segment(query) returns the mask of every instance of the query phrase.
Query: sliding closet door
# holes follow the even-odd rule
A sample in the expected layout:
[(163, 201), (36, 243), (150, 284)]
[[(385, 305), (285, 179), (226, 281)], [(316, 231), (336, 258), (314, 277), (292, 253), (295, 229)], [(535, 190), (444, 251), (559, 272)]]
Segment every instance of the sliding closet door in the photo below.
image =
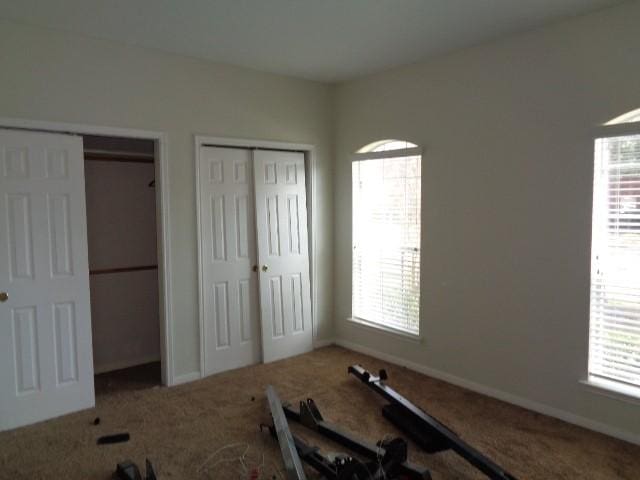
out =
[(309, 268), (304, 154), (295, 152), (269, 151), (256, 150), (254, 154), (254, 169), (258, 252), (260, 271), (260, 295), (263, 359), (267, 362), (307, 352), (312, 350), (312, 331)]
[(0, 430), (12, 428), (94, 406), (94, 393), (84, 181), (83, 149), (81, 137), (17, 131), (0, 130), (0, 261)]
[(252, 270), (256, 260), (254, 203), (253, 196), (251, 150), (211, 147), (201, 147), (199, 158), (200, 221), (203, 304), (205, 375), (260, 362), (260, 350), (257, 273)]

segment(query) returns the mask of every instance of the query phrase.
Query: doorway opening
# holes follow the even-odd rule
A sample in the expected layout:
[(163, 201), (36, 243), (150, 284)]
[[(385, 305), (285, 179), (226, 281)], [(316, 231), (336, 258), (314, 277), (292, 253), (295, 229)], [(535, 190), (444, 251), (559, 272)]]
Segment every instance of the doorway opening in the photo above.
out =
[(92, 336), (96, 396), (114, 391), (147, 388), (161, 384), (161, 341), (156, 212), (155, 169), (155, 145), (153, 140), (89, 135), (83, 136), (91, 310)]

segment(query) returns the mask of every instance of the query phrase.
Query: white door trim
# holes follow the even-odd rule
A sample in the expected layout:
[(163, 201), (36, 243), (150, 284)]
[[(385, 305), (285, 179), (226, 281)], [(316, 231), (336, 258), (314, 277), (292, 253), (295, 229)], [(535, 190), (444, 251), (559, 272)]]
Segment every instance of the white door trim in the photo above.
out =
[(194, 155), (196, 192), (195, 190), (197, 219), (198, 280), (200, 345), (200, 375), (204, 378), (206, 345), (204, 335), (204, 303), (202, 259), (202, 244), (200, 234), (201, 225), (200, 210), (200, 190), (199, 185), (200, 167), (200, 146), (209, 145), (245, 148), (259, 148), (298, 151), (304, 152), (306, 165), (308, 171), (307, 196), (309, 204), (308, 220), (311, 290), (312, 327), (313, 337), (315, 346), (317, 337), (317, 273), (316, 240), (317, 235), (316, 220), (316, 169), (315, 146), (310, 144), (293, 143), (264, 140), (219, 137), (204, 135), (194, 135)]
[(171, 280), (170, 241), (169, 180), (168, 142), (166, 134), (161, 132), (144, 130), (101, 126), (0, 117), (0, 128), (16, 129), (86, 135), (98, 135), (153, 140), (155, 144), (156, 194), (156, 213), (158, 229), (157, 239), (158, 243), (158, 266), (160, 309), (161, 356), (162, 362), (162, 384), (169, 386), (175, 385), (175, 373), (173, 361), (173, 320)]

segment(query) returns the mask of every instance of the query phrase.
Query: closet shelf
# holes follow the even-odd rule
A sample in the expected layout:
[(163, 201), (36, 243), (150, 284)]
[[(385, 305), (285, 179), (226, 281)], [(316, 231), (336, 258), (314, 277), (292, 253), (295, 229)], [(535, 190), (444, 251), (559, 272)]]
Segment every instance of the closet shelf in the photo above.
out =
[(154, 164), (154, 154), (145, 154), (130, 152), (103, 151), (97, 150), (84, 150), (84, 157), (85, 161), (104, 161), (119, 162), (142, 163), (147, 163)]

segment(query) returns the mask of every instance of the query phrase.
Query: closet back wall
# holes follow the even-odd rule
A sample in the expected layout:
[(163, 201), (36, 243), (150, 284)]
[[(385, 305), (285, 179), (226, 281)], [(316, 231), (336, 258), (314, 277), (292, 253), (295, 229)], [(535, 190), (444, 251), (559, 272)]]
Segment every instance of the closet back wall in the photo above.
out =
[[(128, 267), (157, 265), (155, 191), (149, 184), (154, 178), (154, 164), (104, 161), (85, 161), (89, 255), (90, 271)], [(157, 269), (137, 271), (91, 274), (90, 281), (94, 366), (97, 373), (160, 360), (158, 283)]]

